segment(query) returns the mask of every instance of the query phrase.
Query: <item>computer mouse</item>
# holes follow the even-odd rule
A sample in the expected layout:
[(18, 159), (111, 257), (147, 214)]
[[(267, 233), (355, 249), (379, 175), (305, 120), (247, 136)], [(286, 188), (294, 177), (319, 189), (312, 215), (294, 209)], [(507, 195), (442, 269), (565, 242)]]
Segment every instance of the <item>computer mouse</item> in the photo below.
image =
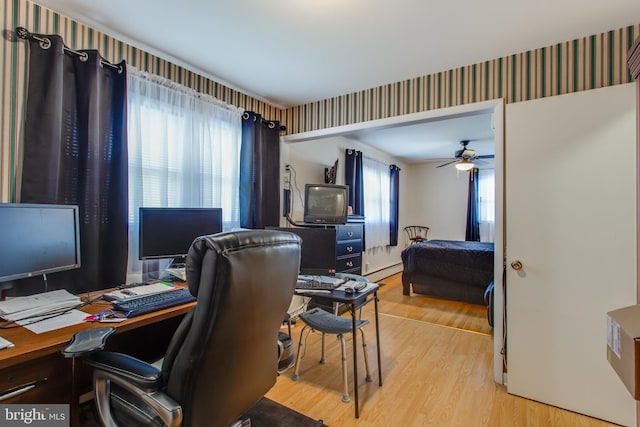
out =
[(344, 291), (347, 294), (351, 294), (355, 293), (355, 289), (352, 287), (346, 287)]

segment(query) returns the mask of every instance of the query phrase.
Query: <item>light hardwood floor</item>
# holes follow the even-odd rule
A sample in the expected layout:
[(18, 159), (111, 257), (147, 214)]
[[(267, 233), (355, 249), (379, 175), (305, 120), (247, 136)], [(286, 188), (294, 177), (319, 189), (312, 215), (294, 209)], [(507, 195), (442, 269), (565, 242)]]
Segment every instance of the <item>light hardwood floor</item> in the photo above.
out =
[[(383, 387), (379, 386), (376, 360), (375, 331), (373, 324), (366, 326), (368, 348), (374, 381), (366, 382), (364, 378), (364, 363), (359, 363), (360, 418), (355, 420), (353, 402), (345, 403), (341, 401), (342, 391), (339, 342), (333, 336), (329, 336), (326, 343), (327, 364), (318, 364), (320, 354), (320, 335), (314, 332), (307, 338), (298, 382), (292, 381), (293, 368), (281, 375), (267, 397), (316, 419), (322, 419), (329, 427), (352, 426), (546, 426), (614, 426), (609, 423), (508, 394), (504, 386), (496, 384), (493, 379), (493, 344), (491, 330), (486, 323), (486, 310), (482, 307), (437, 300), (418, 295), (403, 296), (399, 274), (383, 281), (384, 285), (379, 292)], [(347, 341), (350, 390), (353, 391), (350, 337)], [(293, 327), (294, 351), (297, 351), (298, 339), (303, 323), (299, 322)], [(368, 304), (362, 317), (373, 320), (373, 304)]]

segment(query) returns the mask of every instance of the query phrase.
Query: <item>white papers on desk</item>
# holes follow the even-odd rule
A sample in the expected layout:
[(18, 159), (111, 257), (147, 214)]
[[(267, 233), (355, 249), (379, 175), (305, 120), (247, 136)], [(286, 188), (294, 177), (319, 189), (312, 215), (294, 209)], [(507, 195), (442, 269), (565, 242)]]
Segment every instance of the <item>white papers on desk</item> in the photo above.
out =
[(5, 301), (0, 301), (0, 317), (8, 321), (15, 321), (33, 317), (34, 316), (64, 312), (65, 310), (77, 307), (82, 304), (81, 299), (65, 290), (56, 290), (28, 296), (12, 298)]
[(14, 347), (14, 344), (8, 340), (4, 338), (0, 337), (0, 349), (9, 348)]
[(50, 315), (46, 315), (39, 317), (22, 320), (15, 322), (28, 329), (34, 333), (38, 334), (78, 324), (83, 323), (87, 315), (87, 313), (77, 310), (70, 310), (70, 311), (62, 314)]
[(186, 272), (185, 268), (167, 268), (166, 267), (165, 272), (175, 277), (184, 281), (186, 281)]

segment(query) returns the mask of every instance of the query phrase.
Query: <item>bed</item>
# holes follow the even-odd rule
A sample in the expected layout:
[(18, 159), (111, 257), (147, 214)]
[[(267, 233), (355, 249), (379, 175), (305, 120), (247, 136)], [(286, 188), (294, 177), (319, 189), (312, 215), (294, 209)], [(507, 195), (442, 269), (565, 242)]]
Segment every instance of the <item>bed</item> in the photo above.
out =
[(494, 243), (460, 241), (432, 240), (410, 245), (402, 251), (401, 256), (404, 267), (402, 277), (404, 295), (410, 295), (412, 291), (419, 294), (476, 304), (485, 305), (484, 294), (494, 277)]

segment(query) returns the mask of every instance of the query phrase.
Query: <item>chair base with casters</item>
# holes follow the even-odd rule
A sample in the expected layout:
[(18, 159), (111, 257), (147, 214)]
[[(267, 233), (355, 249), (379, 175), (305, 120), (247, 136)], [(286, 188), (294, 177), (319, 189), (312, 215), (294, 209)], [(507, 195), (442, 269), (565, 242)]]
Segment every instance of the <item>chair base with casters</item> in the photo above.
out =
[[(353, 333), (351, 319), (341, 317), (327, 312), (319, 308), (314, 308), (300, 315), (300, 319), (306, 324), (301, 332), (295, 364), (295, 369), (292, 379), (296, 382), (299, 378), (302, 345), (305, 331), (317, 331), (322, 333), (322, 351), (320, 363), (324, 364), (326, 362), (324, 340), (326, 334), (335, 334), (340, 342), (341, 348), (343, 387), (343, 394), (342, 401), (346, 403), (350, 401), (348, 386), (347, 365), (347, 361), (344, 334)], [(362, 334), (363, 349), (366, 372), (366, 381), (371, 383), (372, 379), (370, 372), (365, 336), (363, 328), (370, 322), (367, 320), (356, 320), (356, 327)]]

